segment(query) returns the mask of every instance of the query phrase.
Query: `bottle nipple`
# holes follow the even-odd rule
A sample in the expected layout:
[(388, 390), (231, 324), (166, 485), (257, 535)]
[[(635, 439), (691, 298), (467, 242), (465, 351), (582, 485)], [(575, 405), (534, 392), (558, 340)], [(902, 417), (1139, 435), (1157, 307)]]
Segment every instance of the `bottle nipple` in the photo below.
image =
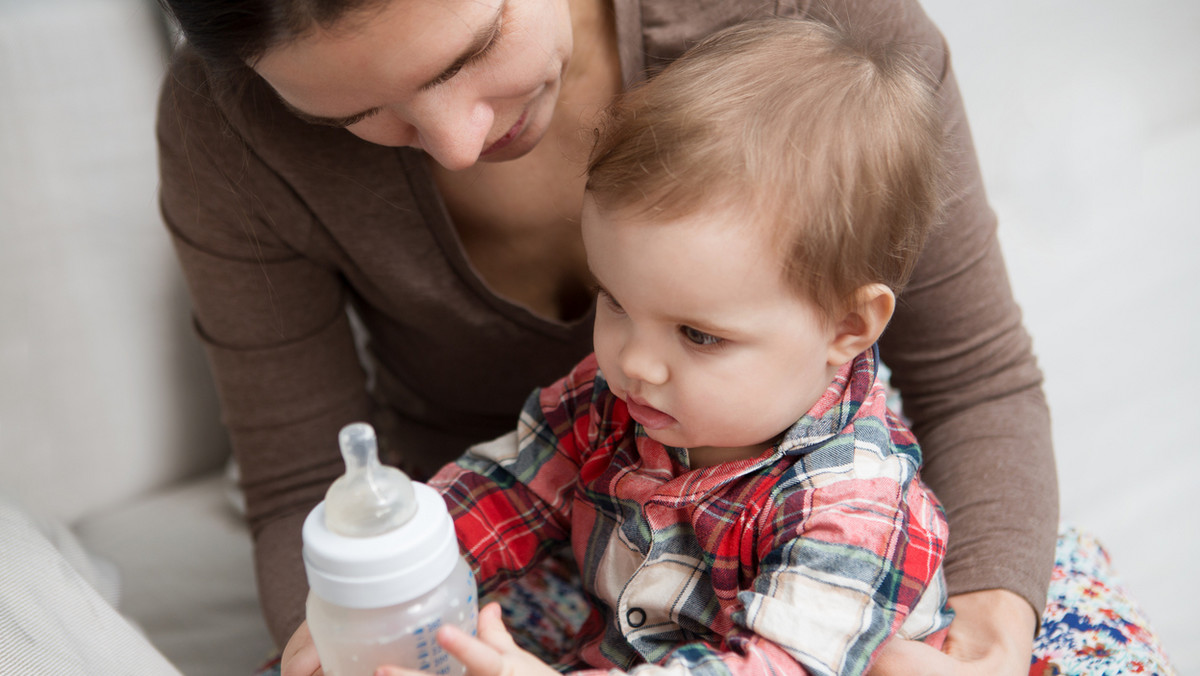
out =
[(380, 464), (375, 432), (368, 423), (354, 423), (344, 427), (339, 433), (338, 441), (347, 471), (331, 485), (326, 494), (325, 503), (325, 524), (329, 531), (348, 537), (371, 537), (391, 531), (407, 522), (416, 511), (416, 500), (411, 480), (401, 470)]

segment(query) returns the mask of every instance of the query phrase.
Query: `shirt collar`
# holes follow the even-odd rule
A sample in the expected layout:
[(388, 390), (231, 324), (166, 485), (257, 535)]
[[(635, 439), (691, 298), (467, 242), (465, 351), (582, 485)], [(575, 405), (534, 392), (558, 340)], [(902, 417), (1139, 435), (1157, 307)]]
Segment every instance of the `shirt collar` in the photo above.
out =
[[(691, 490), (700, 490), (711, 481), (723, 482), (754, 471), (774, 463), (783, 456), (800, 456), (810, 453), (845, 431), (869, 396), (874, 386), (878, 368), (878, 347), (874, 346), (842, 366), (821, 397), (808, 412), (782, 434), (778, 441), (756, 458), (722, 464), (695, 470), (707, 478), (691, 486)], [(687, 471), (686, 453), (685, 449), (660, 445), (647, 436), (643, 427), (630, 419), (635, 442), (644, 458), (649, 446), (654, 446), (666, 453), (681, 470)]]

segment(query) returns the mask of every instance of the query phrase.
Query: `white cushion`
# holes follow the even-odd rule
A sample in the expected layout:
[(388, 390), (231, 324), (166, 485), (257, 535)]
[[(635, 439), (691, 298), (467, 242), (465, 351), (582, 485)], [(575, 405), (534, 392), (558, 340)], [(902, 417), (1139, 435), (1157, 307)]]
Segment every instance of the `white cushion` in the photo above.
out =
[(27, 676), (51, 675), (132, 674), (179, 676), (179, 672), (111, 605), (113, 588), (109, 585), (108, 599), (88, 582), (110, 578), (59, 523), (44, 519), (35, 519), (14, 503), (0, 497), (0, 536), (4, 549), (0, 561), (0, 673)]
[(196, 481), (111, 510), (83, 518), (74, 528), (87, 549), (115, 563), (122, 581), (120, 610), (144, 629), (151, 642), (187, 676), (247, 676), (271, 657), (274, 647), (260, 612), (253, 572), (252, 547), (247, 528), (227, 497), (227, 478), (218, 472)]
[(164, 67), (164, 34), (153, 0), (0, 0), (0, 374), (0, 491), (68, 523), (95, 508), (116, 503), (220, 464), (228, 449), (219, 426), (212, 385), (193, 335), (182, 283), (158, 210), (154, 121), (157, 93)]

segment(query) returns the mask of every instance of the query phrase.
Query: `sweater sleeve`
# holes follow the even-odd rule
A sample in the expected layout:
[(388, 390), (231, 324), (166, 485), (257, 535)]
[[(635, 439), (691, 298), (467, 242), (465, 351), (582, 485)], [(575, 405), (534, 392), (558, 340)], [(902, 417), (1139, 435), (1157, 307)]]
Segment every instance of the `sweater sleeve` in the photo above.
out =
[(923, 476), (947, 511), (951, 535), (945, 568), (950, 594), (997, 588), (1018, 593), (1041, 615), (1053, 562), (1058, 515), (1058, 497), (1048, 409), (1042, 388), (1042, 376), (1009, 283), (997, 233), (997, 219), (987, 199), (963, 103), (945, 40), (915, 0), (814, 0), (808, 11), (819, 19), (837, 18), (884, 33), (879, 37), (915, 47), (939, 82), (939, 103), (948, 146), (947, 197), (943, 220), (931, 235), (910, 284), (898, 298), (896, 312), (880, 342), (882, 359), (892, 371), (892, 382), (902, 393), (903, 408), (924, 451)]
[(158, 120), (161, 210), (190, 291), (195, 329), (206, 348), (221, 401), (223, 421), (231, 437), (253, 537), (260, 600), (274, 640), (282, 647), (303, 618), (307, 588), (300, 553), (300, 528), (304, 518), (342, 468), (335, 441), (339, 427), (354, 420), (369, 420), (369, 401), (345, 309), (345, 293), (337, 274), (300, 255), (278, 234), (280, 226), (300, 228), (312, 217), (226, 121), (198, 64), (185, 53), (176, 57), (162, 88)]
[(472, 447), (463, 457), (445, 467), (429, 482), (444, 498), (455, 523), (461, 550), (474, 568), (483, 594), (495, 588), (500, 582), (520, 576), (557, 547), (570, 541), (572, 533), (572, 508), (583, 465), (591, 448), (594, 383), (597, 370), (595, 356), (590, 356), (555, 384), (532, 392), (524, 406), (515, 432)]

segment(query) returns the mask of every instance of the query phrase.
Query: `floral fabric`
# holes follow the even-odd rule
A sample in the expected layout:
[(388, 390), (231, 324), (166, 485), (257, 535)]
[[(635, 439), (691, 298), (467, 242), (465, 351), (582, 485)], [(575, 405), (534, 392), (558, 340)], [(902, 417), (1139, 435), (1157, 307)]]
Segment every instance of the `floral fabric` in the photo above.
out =
[(1088, 675), (1105, 676), (1123, 674), (1172, 675), (1176, 673), (1168, 660), (1161, 644), (1141, 609), (1121, 584), (1114, 572), (1109, 555), (1095, 537), (1071, 527), (1061, 527), (1058, 540), (1056, 559), (1040, 634), (1035, 644), (1031, 662), (1030, 676)]

